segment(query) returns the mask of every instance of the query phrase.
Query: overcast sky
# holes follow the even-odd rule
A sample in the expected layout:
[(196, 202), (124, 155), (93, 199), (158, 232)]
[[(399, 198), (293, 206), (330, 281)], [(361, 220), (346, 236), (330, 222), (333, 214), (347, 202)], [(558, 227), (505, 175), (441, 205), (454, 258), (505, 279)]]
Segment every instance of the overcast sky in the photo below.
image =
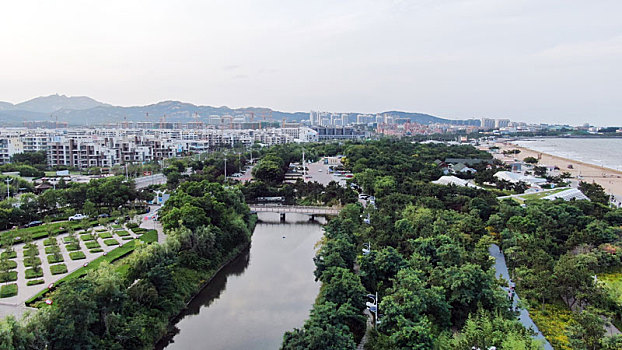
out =
[(353, 0), (157, 1), (117, 0), (31, 1), (3, 1), (0, 11), (0, 101), (17, 102), (48, 94), (86, 95), (114, 105), (139, 105), (174, 99), (197, 104), (234, 107), (263, 106), (286, 111), (305, 111), (309, 110), (375, 112), (398, 110), (427, 113), (456, 119), (488, 117), (539, 122), (622, 124), (622, 0), (538, 0), (431, 0), (379, 1)]

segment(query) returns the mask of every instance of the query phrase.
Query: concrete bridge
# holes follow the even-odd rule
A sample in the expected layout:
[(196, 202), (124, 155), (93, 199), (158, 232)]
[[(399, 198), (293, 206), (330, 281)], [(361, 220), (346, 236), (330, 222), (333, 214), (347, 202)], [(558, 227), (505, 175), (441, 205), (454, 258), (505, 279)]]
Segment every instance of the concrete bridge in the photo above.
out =
[(284, 221), (286, 213), (296, 213), (300, 214), (309, 215), (312, 221), (316, 215), (320, 216), (327, 215), (339, 215), (340, 209), (330, 207), (310, 206), (283, 205), (267, 204), (266, 205), (260, 204), (251, 204), (249, 205), (251, 212), (257, 213), (262, 212), (266, 212), (279, 213), (282, 221)]

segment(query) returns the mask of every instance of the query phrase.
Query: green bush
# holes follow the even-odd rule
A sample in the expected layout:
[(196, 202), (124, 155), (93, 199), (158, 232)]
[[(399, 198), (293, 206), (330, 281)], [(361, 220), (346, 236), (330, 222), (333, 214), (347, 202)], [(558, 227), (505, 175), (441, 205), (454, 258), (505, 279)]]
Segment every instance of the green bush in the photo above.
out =
[(126, 224), (126, 227), (130, 229), (133, 229), (138, 227), (139, 225), (136, 223), (133, 222), (131, 223)]
[(124, 237), (120, 238), (124, 241), (127, 241), (135, 239), (133, 237), (127, 236), (128, 237)]
[(110, 226), (114, 229), (118, 229), (122, 228), (122, 226), (118, 224), (114, 224)]
[(120, 245), (119, 244), (119, 242), (117, 240), (113, 239), (106, 239), (105, 241), (104, 239), (104, 243), (108, 246)]
[(0, 282), (5, 283), (3, 282), (13, 281), (17, 280), (17, 271), (12, 270), (14, 271), (9, 271), (8, 274), (0, 273)]
[(4, 298), (11, 297), (17, 295), (18, 291), (18, 287), (17, 284), (13, 283), (13, 284), (4, 285), (0, 287), (0, 298)]
[(30, 258), (25, 258), (24, 261), (24, 266), (27, 267), (31, 267), (33, 264), (33, 262), (38, 260), (39, 265), (41, 262), (40, 258), (36, 257), (32, 259)]
[(95, 249), (91, 249), (90, 252), (91, 253), (98, 253), (103, 252), (103, 249), (101, 248), (93, 248)]
[(9, 259), (16, 258), (17, 256), (17, 252), (15, 251), (11, 251), (9, 252), (2, 252), (0, 255), (0, 257), (3, 257), (8, 256)]
[(43, 271), (40, 267), (37, 272), (33, 269), (31, 268), (25, 270), (25, 275), (26, 279), (29, 279), (43, 277)]
[(74, 252), (70, 252), (69, 255), (72, 260), (77, 260), (84, 259), (86, 258), (85, 254), (81, 251), (76, 251)]
[(98, 242), (94, 241), (87, 241), (89, 242), (85, 242), (85, 244), (86, 248), (91, 249), (95, 248), (99, 248), (100, 246), (100, 244)]
[(99, 233), (99, 237), (103, 239), (105, 239), (112, 238), (112, 234), (110, 232), (106, 231), (106, 232)]
[(80, 246), (78, 244), (70, 243), (72, 244), (67, 244), (66, 247), (67, 251), (75, 251), (80, 250)]
[(64, 243), (67, 244), (75, 243), (75, 239), (69, 236), (63, 238)]
[(45, 253), (48, 254), (52, 254), (54, 250), (54, 247), (52, 246), (49, 246), (45, 247)]
[(37, 285), (45, 283), (43, 279), (35, 279), (37, 280), (33, 280), (27, 281), (27, 286)]
[(125, 237), (130, 235), (127, 231), (123, 230), (118, 230), (120, 231), (115, 231), (116, 234), (121, 237)]
[(55, 239), (56, 238), (48, 238), (43, 241), (44, 246), (49, 246), (54, 245)]
[(66, 273), (68, 271), (66, 265), (64, 264), (57, 264), (55, 265), (51, 265), (50, 268), (51, 273), (54, 275)]
[(54, 263), (63, 262), (64, 260), (65, 259), (61, 256), (63, 255), (59, 255), (59, 259), (57, 259), (53, 256), (55, 255), (48, 255), (47, 257), (48, 263), (52, 264)]
[(82, 241), (91, 241), (95, 240), (94, 236), (91, 234), (84, 234), (86, 235), (81, 235), (80, 237)]

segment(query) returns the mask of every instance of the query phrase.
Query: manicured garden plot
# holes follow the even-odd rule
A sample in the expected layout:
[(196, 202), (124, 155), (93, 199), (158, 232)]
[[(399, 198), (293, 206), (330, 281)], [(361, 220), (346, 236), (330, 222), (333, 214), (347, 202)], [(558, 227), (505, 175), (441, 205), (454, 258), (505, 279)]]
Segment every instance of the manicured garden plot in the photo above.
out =
[(59, 254), (58, 259), (53, 255), (48, 255), (47, 257), (48, 263), (52, 264), (54, 263), (63, 262), (64, 260), (63, 256)]
[(37, 270), (36, 271), (32, 268), (25, 270), (25, 275), (26, 279), (29, 279), (43, 277), (43, 270), (40, 268)]
[(85, 244), (86, 248), (91, 249), (95, 248), (99, 248), (100, 246), (100, 244), (98, 242), (94, 241), (87, 241), (89, 242), (85, 242)]
[(81, 235), (80, 237), (82, 241), (91, 241), (95, 240), (95, 237), (91, 234), (84, 234), (86, 235)]
[(106, 232), (99, 233), (99, 237), (103, 239), (105, 239), (112, 238), (112, 234), (111, 233), (106, 231)]
[(17, 284), (13, 283), (13, 284), (4, 285), (0, 287), (0, 298), (4, 298), (11, 297), (17, 295), (18, 291), (18, 287)]
[(103, 252), (103, 249), (101, 248), (93, 248), (95, 249), (91, 249), (90, 252), (91, 253), (98, 253)]
[(38, 264), (41, 264), (41, 260), (39, 257), (36, 257), (32, 258), (25, 258), (24, 261), (24, 266), (27, 267), (31, 267), (35, 261), (38, 261)]
[(17, 280), (17, 271), (13, 270), (14, 271), (10, 271), (6, 274), (4, 273), (0, 273), (0, 282), (5, 283), (3, 282), (13, 281)]
[(105, 242), (104, 243), (108, 246), (109, 246), (119, 245), (119, 242), (115, 239), (107, 239), (103, 241)]
[(26, 282), (27, 286), (37, 285), (45, 283), (43, 279), (37, 279), (35, 280), (30, 280)]
[(128, 232), (124, 230), (118, 230), (120, 231), (115, 231), (116, 234), (121, 237), (125, 237), (130, 235), (129, 232)]
[(43, 241), (44, 246), (49, 246), (54, 245), (54, 243), (56, 239), (54, 238), (48, 238)]
[(2, 252), (0, 255), (0, 257), (4, 258), (6, 256), (10, 259), (18, 257), (17, 256), (17, 252), (15, 251), (11, 251), (9, 252)]
[(74, 252), (70, 252), (69, 255), (72, 260), (77, 260), (84, 259), (86, 258), (85, 254), (81, 251), (76, 251)]
[(51, 265), (50, 268), (51, 273), (54, 275), (66, 273), (68, 271), (66, 265), (64, 264), (57, 264), (55, 265)]
[(72, 243), (71, 244), (67, 244), (65, 247), (67, 251), (75, 251), (80, 250), (80, 246), (78, 244)]

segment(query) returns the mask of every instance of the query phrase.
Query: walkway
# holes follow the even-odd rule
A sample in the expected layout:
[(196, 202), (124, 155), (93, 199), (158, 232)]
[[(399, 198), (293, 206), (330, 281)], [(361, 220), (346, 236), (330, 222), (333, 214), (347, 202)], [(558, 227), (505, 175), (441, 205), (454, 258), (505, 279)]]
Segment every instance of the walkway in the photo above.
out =
[(364, 350), (366, 344), (368, 340), (368, 336), (370, 331), (373, 327), (372, 323), (373, 321), (373, 316), (369, 310), (370, 309), (365, 309), (364, 312), (367, 318), (366, 325), (366, 330), (364, 335), (357, 347), (357, 350)]
[[(497, 278), (502, 278), (512, 283), (508, 271), (504, 255), (496, 244), (492, 244), (489, 248), (490, 255), (495, 258), (495, 263), (494, 267), (496, 272), (495, 274)], [(525, 328), (531, 328), (536, 333), (533, 338), (543, 341), (544, 349), (547, 350), (553, 350), (553, 348), (540, 331), (529, 315), (528, 311), (522, 308), (520, 308), (519, 320)], [(514, 308), (518, 308), (518, 303), (519, 299), (518, 294), (515, 294), (514, 302), (513, 304)], [(502, 287), (507, 292), (509, 287)]]

